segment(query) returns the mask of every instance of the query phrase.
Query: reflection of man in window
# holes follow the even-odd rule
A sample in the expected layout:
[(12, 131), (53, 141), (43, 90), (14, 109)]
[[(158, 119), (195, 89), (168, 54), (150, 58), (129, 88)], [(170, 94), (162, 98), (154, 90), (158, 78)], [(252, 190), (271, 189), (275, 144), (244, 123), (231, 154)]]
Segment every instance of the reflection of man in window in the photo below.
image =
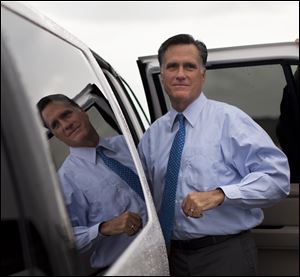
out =
[(92, 267), (105, 267), (111, 264), (121, 253), (135, 237), (137, 233), (141, 228), (146, 219), (146, 208), (141, 195), (129, 186), (119, 173), (111, 169), (107, 163), (107, 159), (119, 162), (137, 177), (134, 172), (134, 166), (123, 136), (117, 136), (109, 138), (100, 138), (96, 131), (90, 122), (87, 114), (72, 100), (61, 94), (57, 94), (44, 97), (39, 101), (38, 106), (40, 113), (46, 127), (60, 140), (70, 147), (70, 154), (65, 160), (58, 173), (60, 178), (77, 243), (79, 249), (83, 251), (95, 247), (90, 260)]

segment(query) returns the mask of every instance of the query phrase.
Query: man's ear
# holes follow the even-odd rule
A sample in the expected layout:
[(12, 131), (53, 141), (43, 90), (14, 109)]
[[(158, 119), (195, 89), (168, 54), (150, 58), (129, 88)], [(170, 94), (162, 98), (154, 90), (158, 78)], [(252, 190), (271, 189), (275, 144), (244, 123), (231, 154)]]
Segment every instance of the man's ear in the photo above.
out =
[(201, 74), (203, 78), (204, 81), (206, 77), (206, 70), (203, 70), (203, 72), (201, 72)]

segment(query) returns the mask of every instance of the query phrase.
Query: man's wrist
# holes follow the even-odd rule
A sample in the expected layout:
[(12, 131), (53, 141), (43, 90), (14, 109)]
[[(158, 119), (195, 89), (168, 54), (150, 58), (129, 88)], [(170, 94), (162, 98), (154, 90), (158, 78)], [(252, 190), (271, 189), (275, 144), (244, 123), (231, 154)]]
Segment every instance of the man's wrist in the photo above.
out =
[(107, 222), (103, 221), (105, 222), (101, 222), (98, 227), (98, 232), (100, 236), (109, 236), (107, 228)]
[(219, 206), (224, 202), (225, 198), (225, 194), (221, 188), (217, 188), (216, 190), (218, 193), (217, 198), (218, 196), (217, 202), (217, 206)]

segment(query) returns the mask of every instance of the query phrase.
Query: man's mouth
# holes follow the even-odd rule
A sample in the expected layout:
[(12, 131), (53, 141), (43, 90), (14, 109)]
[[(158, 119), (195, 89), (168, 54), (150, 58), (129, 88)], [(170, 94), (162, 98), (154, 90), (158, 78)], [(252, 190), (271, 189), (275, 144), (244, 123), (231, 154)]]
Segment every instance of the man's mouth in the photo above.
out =
[(79, 127), (81, 126), (79, 126), (75, 127), (69, 134), (69, 137), (74, 135), (75, 134), (79, 131)]
[(186, 87), (189, 85), (185, 84), (175, 84), (172, 86), (177, 87)]

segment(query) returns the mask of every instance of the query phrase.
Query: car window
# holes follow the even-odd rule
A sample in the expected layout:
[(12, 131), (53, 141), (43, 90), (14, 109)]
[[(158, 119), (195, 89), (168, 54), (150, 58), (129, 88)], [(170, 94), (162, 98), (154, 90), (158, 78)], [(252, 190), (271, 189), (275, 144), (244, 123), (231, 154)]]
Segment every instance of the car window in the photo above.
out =
[(238, 107), (249, 115), (266, 130), (276, 144), (278, 145), (278, 141), (275, 130), (280, 112), (280, 105), (283, 89), (286, 83), (281, 65), (261, 65), (259, 66), (250, 66), (230, 68), (216, 69), (208, 70), (206, 76), (204, 91), (208, 98), (228, 103)]
[[(101, 139), (118, 137), (123, 135), (100, 83), (83, 52), (73, 45), (31, 22), (10, 12), (5, 12), (2, 15), (6, 23), (3, 28), (7, 40), (8, 46), (16, 64), (23, 85), (34, 110), (38, 113), (36, 106), (37, 102), (43, 97), (52, 94), (61, 93), (75, 100), (88, 114), (92, 124), (100, 135)], [(49, 134), (40, 121), (41, 132), (45, 135), (45, 142), (49, 143), (49, 147), (52, 157), (49, 161), (49, 167), (54, 167), (58, 170), (61, 166), (69, 153), (69, 149), (63, 144)], [(82, 256), (83, 267), (86, 268), (86, 274), (91, 274), (100, 270), (97, 266), (93, 269), (90, 265), (90, 260), (93, 255), (98, 255), (98, 252), (93, 254), (93, 249), (88, 249), (85, 253), (77, 253)], [(121, 197), (124, 202), (128, 201), (129, 194), (124, 188), (124, 182), (120, 181), (120, 183), (114, 183), (116, 202), (108, 204), (120, 205), (118, 201)], [(130, 243), (122, 245), (120, 253), (114, 252), (114, 247), (111, 243), (111, 248), (106, 247), (103, 257), (110, 255), (113, 257), (110, 262), (110, 266), (127, 247)], [(131, 165), (133, 171), (137, 172), (125, 139), (123, 139), (125, 152), (120, 151), (121, 159), (125, 159), (122, 153), (126, 153), (126, 158)], [(108, 206), (103, 210), (97, 212), (109, 221), (113, 216), (109, 211)], [(103, 198), (107, 203), (109, 198), (106, 194), (111, 192), (102, 188)], [(97, 91), (88, 92), (84, 89), (89, 85), (94, 85)], [(87, 201), (92, 200), (93, 196), (87, 188)], [(112, 179), (108, 181), (107, 186), (117, 179), (116, 173)], [(61, 188), (61, 194), (65, 192), (64, 188)], [(144, 217), (147, 221), (146, 208)], [(126, 211), (126, 206), (124, 206), (122, 212)], [(118, 239), (115, 243), (118, 249)], [(46, 141), (47, 135), (51, 138)], [(98, 183), (100, 184), (102, 180), (99, 178)], [(93, 185), (97, 185), (95, 179)], [(40, 236), (34, 235), (35, 239)], [(21, 265), (23, 260), (19, 259)], [(33, 247), (30, 243), (28, 247)], [(70, 224), (73, 224), (69, 218)], [(58, 181), (61, 179), (57, 176)], [(101, 205), (105, 208), (105, 204)]]
[(10, 42), (9, 47), (13, 52), (15, 60), (21, 71), (23, 81), (32, 100), (32, 103), (37, 103), (40, 98), (46, 94), (51, 92), (56, 93), (62, 92), (71, 98), (82, 89), (88, 83), (92, 83), (99, 84), (95, 75), (89, 66), (87, 60), (81, 51), (72, 45), (26, 20), (11, 13), (4, 13), (5, 20), (11, 31), (5, 33)]

